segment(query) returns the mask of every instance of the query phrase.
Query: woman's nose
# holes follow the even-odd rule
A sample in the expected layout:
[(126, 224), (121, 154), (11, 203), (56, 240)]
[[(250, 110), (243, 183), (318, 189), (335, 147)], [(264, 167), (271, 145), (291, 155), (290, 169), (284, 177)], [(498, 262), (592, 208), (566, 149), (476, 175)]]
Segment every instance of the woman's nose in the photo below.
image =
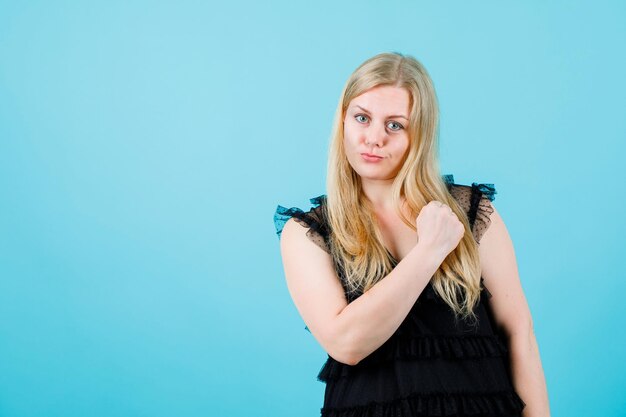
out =
[(379, 126), (378, 124), (374, 124), (367, 130), (366, 135), (366, 143), (370, 145), (376, 145), (380, 147), (384, 142), (386, 135), (385, 126)]

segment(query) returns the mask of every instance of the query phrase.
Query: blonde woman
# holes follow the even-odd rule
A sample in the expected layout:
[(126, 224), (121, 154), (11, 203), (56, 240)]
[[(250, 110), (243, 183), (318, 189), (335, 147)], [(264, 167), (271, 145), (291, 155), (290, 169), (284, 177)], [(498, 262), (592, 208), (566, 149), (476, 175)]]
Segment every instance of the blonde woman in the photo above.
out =
[(531, 317), (518, 274), (513, 246), (503, 220), (492, 203), (496, 192), (492, 184), (455, 185), (453, 175), (440, 175), (438, 163), (438, 104), (432, 82), (425, 68), (413, 57), (395, 53), (382, 53), (367, 60), (351, 74), (342, 92), (336, 112), (329, 153), (326, 194), (311, 198), (312, 208), (306, 211), (278, 206), (274, 216), (289, 293), (308, 329), (329, 355), (317, 378), (326, 383), (322, 417), (397, 416), (549, 416), (546, 386)]

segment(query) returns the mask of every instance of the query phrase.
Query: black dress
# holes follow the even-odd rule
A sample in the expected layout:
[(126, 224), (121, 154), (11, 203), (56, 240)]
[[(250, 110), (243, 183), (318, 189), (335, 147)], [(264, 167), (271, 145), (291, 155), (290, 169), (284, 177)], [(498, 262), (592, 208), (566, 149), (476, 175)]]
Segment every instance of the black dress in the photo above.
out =
[[(479, 304), (475, 308), (478, 324), (471, 325), (455, 319), (453, 311), (437, 294), (429, 282), (401, 325), (386, 342), (356, 365), (343, 364), (329, 355), (318, 375), (318, 380), (327, 383), (321, 417), (336, 417), (465, 416), (520, 416), (525, 404), (513, 388), (505, 338), (496, 328), (489, 302), (490, 295), (481, 278), (482, 291)], [(473, 182), (471, 186), (454, 184), (453, 175), (445, 175), (444, 179), (451, 194), (467, 211), (474, 238), (478, 242), (489, 224), (489, 215), (494, 211), (490, 203), (494, 199), (495, 189), (492, 184), (478, 184)], [(288, 209), (279, 205), (273, 218), (279, 238), (285, 223), (291, 217), (309, 228), (307, 235), (328, 253), (329, 231), (323, 209), (325, 194), (310, 200), (314, 207), (306, 213), (296, 207)], [(338, 263), (334, 262), (337, 273), (345, 291), (342, 271)], [(345, 290), (348, 303), (354, 301), (360, 294), (352, 294)], [(390, 254), (391, 261), (397, 263)]]

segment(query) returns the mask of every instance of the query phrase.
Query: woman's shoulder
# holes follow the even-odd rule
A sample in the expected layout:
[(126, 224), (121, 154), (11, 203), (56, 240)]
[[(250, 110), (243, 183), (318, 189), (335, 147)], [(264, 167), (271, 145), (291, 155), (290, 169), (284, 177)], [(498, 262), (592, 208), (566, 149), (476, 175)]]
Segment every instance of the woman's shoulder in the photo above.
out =
[(322, 194), (309, 199), (312, 206), (306, 211), (298, 207), (292, 207), (288, 208), (281, 205), (277, 205), (273, 218), (277, 236), (280, 238), (286, 223), (291, 219), (308, 229), (306, 233), (311, 240), (327, 252), (330, 252), (328, 241), (329, 233), (324, 207), (326, 199), (326, 195)]
[(490, 216), (494, 211), (492, 203), (495, 199), (497, 192), (493, 183), (472, 182), (470, 185), (455, 183), (452, 175), (447, 175), (446, 183), (451, 194), (467, 214), (471, 229), (477, 242), (479, 242), (482, 236), (490, 224)]

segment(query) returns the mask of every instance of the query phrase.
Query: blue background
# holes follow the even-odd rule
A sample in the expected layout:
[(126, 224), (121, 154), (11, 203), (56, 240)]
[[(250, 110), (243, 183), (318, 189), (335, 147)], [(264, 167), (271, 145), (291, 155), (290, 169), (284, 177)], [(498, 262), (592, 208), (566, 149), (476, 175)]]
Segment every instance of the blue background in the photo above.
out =
[(309, 208), (309, 198), (325, 192), (326, 154), (334, 110), (345, 80), (362, 61), (382, 51), (398, 51), (416, 56), (431, 73), (441, 102), (441, 174), (453, 174), (457, 183), (493, 182), (498, 192), (494, 203), (506, 222), (515, 245), (522, 282), (532, 311), (554, 416), (625, 415), (626, 373), (624, 323), (624, 184), (626, 4), (622, 1), (428, 2), (206, 2), (196, 1), (0, 2), (0, 416), (317, 416), (322, 403), (324, 385), (315, 378), (327, 355), (305, 327), (287, 292), (272, 216), (277, 204)]

